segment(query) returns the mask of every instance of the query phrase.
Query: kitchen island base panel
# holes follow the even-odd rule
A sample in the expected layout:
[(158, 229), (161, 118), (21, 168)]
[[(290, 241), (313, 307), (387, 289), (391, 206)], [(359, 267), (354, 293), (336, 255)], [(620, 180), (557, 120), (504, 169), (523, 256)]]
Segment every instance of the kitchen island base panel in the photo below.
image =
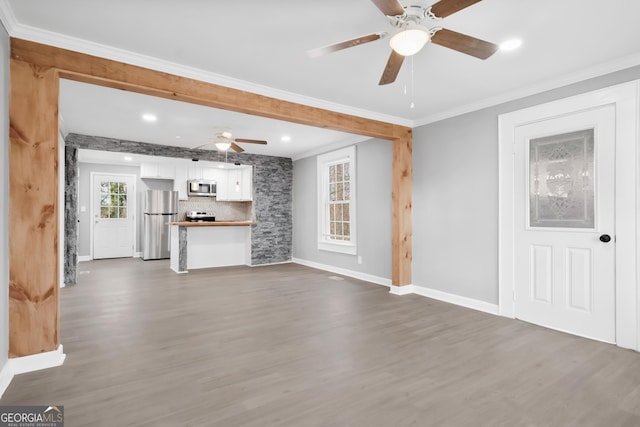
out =
[(187, 227), (187, 249), (188, 253), (187, 262), (187, 269), (192, 269), (241, 265), (246, 265), (250, 264), (250, 227)]
[(178, 273), (184, 273), (191, 269), (195, 269), (241, 265), (251, 265), (251, 226), (202, 226), (196, 227), (179, 225), (174, 223), (172, 227), (171, 269)]

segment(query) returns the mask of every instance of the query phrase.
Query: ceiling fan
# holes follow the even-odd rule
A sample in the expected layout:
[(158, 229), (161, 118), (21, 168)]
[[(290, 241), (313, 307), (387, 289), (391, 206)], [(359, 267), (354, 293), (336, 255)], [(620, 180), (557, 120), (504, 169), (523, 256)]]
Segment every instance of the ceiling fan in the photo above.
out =
[(207, 143), (193, 147), (191, 149), (201, 149), (213, 144), (220, 151), (226, 152), (230, 148), (239, 153), (245, 151), (243, 148), (235, 143), (248, 143), (266, 145), (268, 141), (264, 140), (245, 139), (239, 138), (233, 138), (233, 134), (229, 129), (216, 131), (214, 139)]
[[(390, 39), (390, 44), (392, 51), (378, 85), (385, 85), (395, 81), (405, 57), (419, 52), (426, 43), (430, 42), (485, 60), (498, 50), (498, 46), (492, 43), (454, 31), (438, 27), (430, 28), (424, 25), (423, 20), (435, 21), (453, 14), (482, 0), (441, 0), (431, 5), (429, 0), (371, 0), (380, 11), (387, 16), (391, 25), (397, 29)], [(332, 52), (360, 45), (387, 37), (389, 32), (379, 32), (308, 51), (308, 55), (313, 58)]]

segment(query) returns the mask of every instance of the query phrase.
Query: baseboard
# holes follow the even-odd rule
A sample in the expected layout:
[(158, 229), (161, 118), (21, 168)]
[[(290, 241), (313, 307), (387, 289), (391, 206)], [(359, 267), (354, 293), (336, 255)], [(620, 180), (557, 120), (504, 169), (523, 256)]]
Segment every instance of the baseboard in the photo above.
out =
[(78, 256), (78, 262), (82, 262), (91, 261), (92, 259), (90, 255), (86, 255), (88, 256)]
[(14, 375), (10, 367), (9, 359), (4, 365), (0, 371), (0, 398), (1, 398), (13, 379)]
[(10, 370), (14, 375), (41, 370), (62, 365), (66, 356), (63, 351), (63, 346), (60, 344), (57, 350), (21, 357), (9, 359), (8, 363), (10, 366)]
[(398, 296), (406, 295), (414, 293), (414, 285), (408, 284), (410, 285), (396, 286), (390, 286), (390, 293), (394, 295), (400, 295)]
[(292, 262), (302, 265), (323, 270), (342, 275), (373, 283), (384, 286), (391, 287), (391, 280), (385, 278), (364, 273), (327, 265), (297, 258), (292, 258)]
[(416, 285), (412, 285), (412, 292), (419, 295), (445, 302), (484, 312), (491, 314), (498, 315), (499, 313), (499, 309), (497, 304), (493, 304), (478, 300), (436, 290)]
[(170, 266), (170, 269), (176, 273), (179, 274), (184, 274), (188, 273), (188, 269), (187, 271), (179, 271)]
[(142, 258), (143, 254), (143, 252), (135, 252), (133, 256), (135, 258)]
[(259, 264), (247, 264), (248, 266), (253, 267), (259, 267), (268, 266), (285, 264), (289, 264), (293, 262), (292, 260), (288, 260), (288, 261), (275, 262), (271, 263)]

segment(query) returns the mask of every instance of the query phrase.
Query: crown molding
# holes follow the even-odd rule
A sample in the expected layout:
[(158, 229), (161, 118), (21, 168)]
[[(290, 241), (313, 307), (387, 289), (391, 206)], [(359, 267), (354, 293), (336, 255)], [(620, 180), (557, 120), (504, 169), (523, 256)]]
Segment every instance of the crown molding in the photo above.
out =
[(480, 110), (531, 96), (570, 85), (640, 65), (640, 53), (634, 54), (612, 61), (602, 63), (584, 70), (559, 77), (554, 79), (550, 79), (539, 84), (533, 85), (485, 99), (481, 101), (454, 108), (447, 110), (413, 121), (413, 128)]
[(327, 110), (369, 119), (408, 127), (412, 127), (414, 121), (404, 118), (380, 113), (310, 97), (261, 85), (165, 60), (98, 43), (19, 23), (16, 19), (10, 6), (6, 0), (0, 0), (0, 21), (4, 22), (8, 33), (12, 37), (26, 40), (129, 64), (184, 77), (282, 100)]

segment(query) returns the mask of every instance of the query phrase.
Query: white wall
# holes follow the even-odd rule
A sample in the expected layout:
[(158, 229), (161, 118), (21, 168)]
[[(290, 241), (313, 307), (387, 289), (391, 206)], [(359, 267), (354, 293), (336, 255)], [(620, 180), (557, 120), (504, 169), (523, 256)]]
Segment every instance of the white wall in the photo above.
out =
[(2, 371), (8, 361), (8, 338), (9, 334), (8, 327), (8, 299), (9, 277), (8, 223), (9, 201), (9, 111), (9, 65), (10, 51), (9, 36), (4, 28), (0, 23), (0, 80), (2, 85), (0, 89), (0, 216), (0, 397), (3, 392), (3, 384)]
[[(317, 245), (317, 155), (295, 161), (293, 165), (293, 258), (353, 271), (391, 280), (391, 196), (392, 188), (391, 179), (392, 157), (391, 142), (372, 139), (357, 144), (357, 188), (356, 192), (357, 238), (357, 256), (318, 250)], [(357, 259), (358, 255), (362, 257), (362, 264), (358, 264)]]
[(640, 78), (640, 66), (621, 71), (539, 94), (420, 127), (414, 129), (413, 160), (414, 183), (413, 189), (413, 284), (493, 304), (498, 304), (498, 115), (505, 113)]

